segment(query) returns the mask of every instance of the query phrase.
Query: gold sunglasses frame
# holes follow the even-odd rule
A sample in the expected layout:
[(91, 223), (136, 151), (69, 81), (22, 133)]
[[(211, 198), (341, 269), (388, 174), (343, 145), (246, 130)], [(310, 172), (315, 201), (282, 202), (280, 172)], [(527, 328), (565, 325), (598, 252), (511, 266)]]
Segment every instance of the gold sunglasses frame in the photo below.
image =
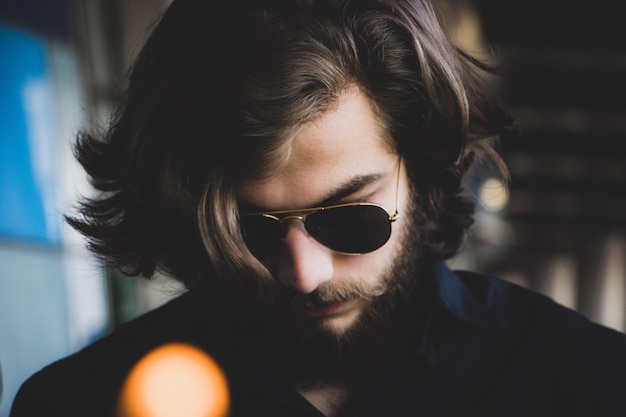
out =
[[(402, 157), (399, 157), (396, 184), (396, 209), (393, 215), (390, 215), (388, 210), (381, 204), (369, 202), (359, 202), (343, 203), (339, 204), (294, 210), (284, 210), (260, 212), (248, 213), (242, 213), (240, 216), (250, 217), (257, 216), (273, 219), (283, 225), (286, 220), (299, 220), (304, 223), (307, 216), (322, 211), (344, 207), (363, 206), (372, 206), (380, 208), (386, 212), (390, 223), (396, 222), (400, 215), (398, 210), (399, 202), (399, 189), (401, 166)], [(336, 251), (335, 252), (351, 255), (358, 255), (363, 253), (351, 253)], [(311, 236), (316, 240), (314, 236)]]

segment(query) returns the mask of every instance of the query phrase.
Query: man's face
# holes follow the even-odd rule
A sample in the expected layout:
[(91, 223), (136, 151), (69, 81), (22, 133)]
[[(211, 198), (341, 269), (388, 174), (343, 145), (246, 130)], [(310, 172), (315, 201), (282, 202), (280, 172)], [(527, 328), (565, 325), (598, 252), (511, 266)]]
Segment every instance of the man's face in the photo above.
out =
[(324, 246), (308, 234), (300, 219), (285, 220), (284, 244), (276, 252), (261, 260), (283, 289), (282, 294), (287, 306), (283, 311), (283, 319), (296, 328), (324, 333), (339, 339), (353, 330), (375, 303), (376, 299), (387, 291), (394, 278), (394, 266), (404, 254), (408, 227), (412, 221), (409, 211), (409, 189), (404, 164), (385, 142), (385, 131), (376, 117), (367, 97), (354, 88), (343, 93), (336, 105), (320, 117), (305, 125), (297, 134), (287, 164), (268, 178), (248, 181), (240, 187), (239, 200), (257, 211), (295, 210), (326, 205), (354, 202), (372, 202), (384, 206), (391, 215), (398, 209), (400, 217), (392, 225), (392, 235), (385, 245), (372, 252), (360, 255), (349, 255), (336, 252)]

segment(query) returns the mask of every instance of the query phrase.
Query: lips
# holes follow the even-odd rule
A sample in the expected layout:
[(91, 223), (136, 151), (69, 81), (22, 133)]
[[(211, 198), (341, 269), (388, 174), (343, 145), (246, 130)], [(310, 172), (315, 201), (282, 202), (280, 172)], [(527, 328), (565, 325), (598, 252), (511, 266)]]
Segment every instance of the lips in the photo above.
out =
[(332, 302), (334, 303), (318, 304), (310, 304), (305, 307), (302, 311), (303, 316), (310, 318), (321, 318), (334, 315), (340, 314), (345, 311), (347, 307), (345, 302)]

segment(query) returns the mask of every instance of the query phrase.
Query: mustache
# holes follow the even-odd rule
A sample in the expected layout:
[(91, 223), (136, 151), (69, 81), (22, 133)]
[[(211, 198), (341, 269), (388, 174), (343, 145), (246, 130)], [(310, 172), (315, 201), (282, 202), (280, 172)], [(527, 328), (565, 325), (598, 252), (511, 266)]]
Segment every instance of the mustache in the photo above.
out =
[(383, 295), (387, 289), (387, 282), (368, 283), (358, 280), (355, 282), (345, 282), (341, 283), (335, 282), (329, 282), (322, 285), (312, 292), (308, 294), (304, 294), (293, 292), (281, 292), (278, 297), (283, 305), (295, 310), (301, 310), (312, 307), (355, 300), (362, 300), (367, 301)]

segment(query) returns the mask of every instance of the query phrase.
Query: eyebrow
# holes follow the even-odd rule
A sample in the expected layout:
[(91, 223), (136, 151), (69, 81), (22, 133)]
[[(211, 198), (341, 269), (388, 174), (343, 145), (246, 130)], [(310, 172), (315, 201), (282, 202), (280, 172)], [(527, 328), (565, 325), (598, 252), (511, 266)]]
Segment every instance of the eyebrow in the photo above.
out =
[[(311, 205), (302, 209), (320, 207), (335, 204), (344, 198), (353, 194), (359, 191), (365, 187), (381, 179), (385, 175), (376, 173), (375, 174), (359, 175), (351, 178), (346, 182), (332, 190), (320, 200)], [(257, 213), (272, 212), (276, 210), (270, 210), (247, 203), (244, 201), (240, 201), (240, 209), (246, 213)], [(292, 210), (296, 211), (299, 209), (294, 209)]]
[(313, 205), (312, 207), (318, 207), (325, 206), (337, 203), (344, 198), (359, 191), (365, 187), (379, 180), (384, 175), (380, 174), (369, 174), (367, 175), (361, 175), (353, 177), (348, 181), (331, 191), (322, 199)]

